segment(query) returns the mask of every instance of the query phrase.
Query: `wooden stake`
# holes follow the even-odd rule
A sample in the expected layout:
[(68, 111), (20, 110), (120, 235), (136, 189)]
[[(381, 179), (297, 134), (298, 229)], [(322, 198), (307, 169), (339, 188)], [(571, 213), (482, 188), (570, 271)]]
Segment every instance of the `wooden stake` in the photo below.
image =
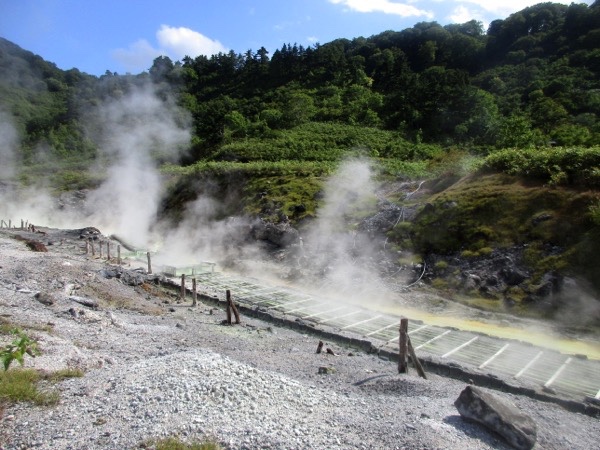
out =
[(408, 351), (409, 351), (411, 359), (420, 377), (427, 379), (427, 377), (423, 368), (418, 358), (417, 358), (413, 347), (409, 336), (407, 336)]
[(197, 304), (197, 281), (195, 277), (193, 277), (192, 280), (192, 295), (193, 293), (192, 301), (192, 305), (194, 308)]
[(103, 256), (102, 247), (102, 241), (99, 241), (99, 257), (101, 260)]
[(226, 308), (227, 322), (230, 326), (232, 323), (232, 319), (231, 306), (229, 302), (227, 302)]
[(180, 296), (181, 300), (185, 300), (186, 293), (185, 284), (185, 274), (182, 274), (181, 277), (181, 291)]
[(121, 265), (121, 248), (120, 244), (118, 245), (117, 246), (117, 264), (120, 265)]
[(91, 246), (92, 257), (94, 258), (95, 256), (95, 249), (93, 240), (90, 239), (89, 241)]
[(152, 274), (152, 272), (151, 257), (150, 252), (147, 252), (147, 259), (148, 269), (147, 273), (150, 274)]
[[(235, 322), (236, 324), (240, 324), (240, 316), (236, 306), (231, 297), (231, 293), (229, 289), (226, 292), (226, 296), (228, 305), (230, 305), (231, 309), (232, 310), (235, 317)], [(229, 320), (231, 320), (230, 317)]]
[(86, 255), (88, 255), (90, 251), (90, 243), (88, 238), (86, 241)]
[(107, 250), (107, 259), (109, 262), (111, 258), (110, 249), (110, 243), (108, 240), (106, 244)]
[(398, 369), (399, 373), (408, 373), (407, 356), (407, 346), (408, 336), (407, 332), (408, 328), (408, 318), (402, 318), (400, 322), (399, 337), (399, 343), (400, 345), (399, 350), (399, 354)]

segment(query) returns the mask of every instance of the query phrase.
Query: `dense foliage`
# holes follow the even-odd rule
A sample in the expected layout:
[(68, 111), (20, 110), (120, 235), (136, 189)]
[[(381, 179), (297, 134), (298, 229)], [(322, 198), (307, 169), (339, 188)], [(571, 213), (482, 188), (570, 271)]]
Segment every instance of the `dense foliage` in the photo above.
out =
[(32, 165), (54, 158), (76, 161), (94, 158), (95, 148), (85, 133), (85, 111), (106, 99), (120, 97), (133, 86), (152, 81), (160, 93), (175, 92), (179, 104), (193, 116), (193, 138), (186, 164), (200, 160), (235, 161), (336, 160), (349, 149), (389, 159), (415, 159), (416, 144), (428, 143), (444, 147), (458, 145), (483, 155), (500, 148), (526, 148), (552, 145), (589, 147), (600, 144), (600, 5), (542, 3), (491, 23), (486, 33), (478, 21), (442, 26), (435, 22), (423, 22), (402, 31), (385, 31), (369, 38), (341, 39), (308, 47), (287, 43), (270, 55), (265, 48), (240, 54), (232, 51), (211, 56), (186, 57), (175, 63), (165, 56), (157, 58), (148, 72), (137, 75), (118, 75), (109, 72), (98, 78), (73, 69), (66, 71), (0, 38), (0, 110), (11, 115), (18, 130), (24, 160)]

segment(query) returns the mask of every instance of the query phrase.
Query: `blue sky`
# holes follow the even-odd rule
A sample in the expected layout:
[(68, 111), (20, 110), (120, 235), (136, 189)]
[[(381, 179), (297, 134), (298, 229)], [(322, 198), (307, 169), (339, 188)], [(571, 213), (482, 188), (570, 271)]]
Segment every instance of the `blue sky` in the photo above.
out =
[[(306, 47), (318, 43), (324, 44), (338, 38), (368, 37), (387, 30), (402, 30), (422, 21), (436, 21), (441, 24), (460, 23), (475, 19), (483, 22), (485, 27), (494, 19), (502, 18), (540, 1), (516, 0), (493, 1), (488, 0), (176, 0), (0, 0), (0, 36), (9, 40), (66, 70), (75, 67), (92, 75), (101, 75), (107, 70), (120, 73), (138, 73), (148, 69), (156, 56), (165, 55), (176, 61), (187, 55), (194, 57), (232, 50), (239, 54), (264, 46), (271, 54), (285, 43), (296, 43)], [(569, 4), (571, 0), (559, 2)], [(592, 4), (591, 0), (582, 3)]]

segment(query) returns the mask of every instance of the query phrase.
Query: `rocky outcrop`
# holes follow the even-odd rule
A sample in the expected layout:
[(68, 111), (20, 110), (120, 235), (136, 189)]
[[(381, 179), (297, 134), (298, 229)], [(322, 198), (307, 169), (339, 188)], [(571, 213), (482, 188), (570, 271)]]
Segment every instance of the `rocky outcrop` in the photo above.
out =
[(463, 418), (477, 422), (503, 437), (508, 443), (518, 450), (529, 450), (535, 445), (537, 438), (537, 425), (529, 415), (525, 414), (512, 404), (496, 395), (474, 386), (467, 386), (462, 392), (454, 404)]
[(256, 221), (251, 228), (251, 234), (254, 239), (258, 240), (265, 241), (277, 247), (284, 247), (298, 242), (299, 238), (299, 234), (297, 230), (287, 221), (278, 223), (267, 222), (261, 219)]

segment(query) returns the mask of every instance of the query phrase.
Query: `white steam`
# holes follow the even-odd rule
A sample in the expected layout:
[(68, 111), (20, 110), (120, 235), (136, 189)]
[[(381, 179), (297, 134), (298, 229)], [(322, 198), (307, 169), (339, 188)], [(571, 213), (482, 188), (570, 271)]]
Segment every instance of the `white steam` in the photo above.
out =
[(108, 166), (107, 177), (101, 186), (88, 196), (87, 205), (90, 220), (102, 228), (104, 232), (116, 234), (137, 247), (145, 248), (149, 245), (150, 233), (155, 221), (162, 188), (162, 180), (157, 167), (156, 158), (173, 159), (177, 157), (189, 142), (190, 132), (175, 120), (183, 115), (174, 104), (161, 100), (150, 86), (142, 88), (135, 88), (127, 95), (102, 105), (91, 114), (101, 157)]
[(359, 295), (366, 290), (372, 290), (380, 284), (378, 265), (380, 261), (380, 245), (375, 237), (357, 229), (360, 220), (374, 211), (376, 204), (375, 184), (372, 178), (372, 170), (368, 161), (362, 160), (351, 160), (343, 163), (335, 175), (325, 184), (324, 203), (315, 221), (310, 227), (304, 237), (304, 264), (317, 268), (318, 272), (320, 289), (327, 288), (329, 296), (334, 293), (346, 297)]
[(11, 116), (0, 109), (0, 181), (5, 181), (10, 180), (15, 176), (18, 159), (18, 154), (17, 150), (18, 146), (18, 134), (13, 123)]

